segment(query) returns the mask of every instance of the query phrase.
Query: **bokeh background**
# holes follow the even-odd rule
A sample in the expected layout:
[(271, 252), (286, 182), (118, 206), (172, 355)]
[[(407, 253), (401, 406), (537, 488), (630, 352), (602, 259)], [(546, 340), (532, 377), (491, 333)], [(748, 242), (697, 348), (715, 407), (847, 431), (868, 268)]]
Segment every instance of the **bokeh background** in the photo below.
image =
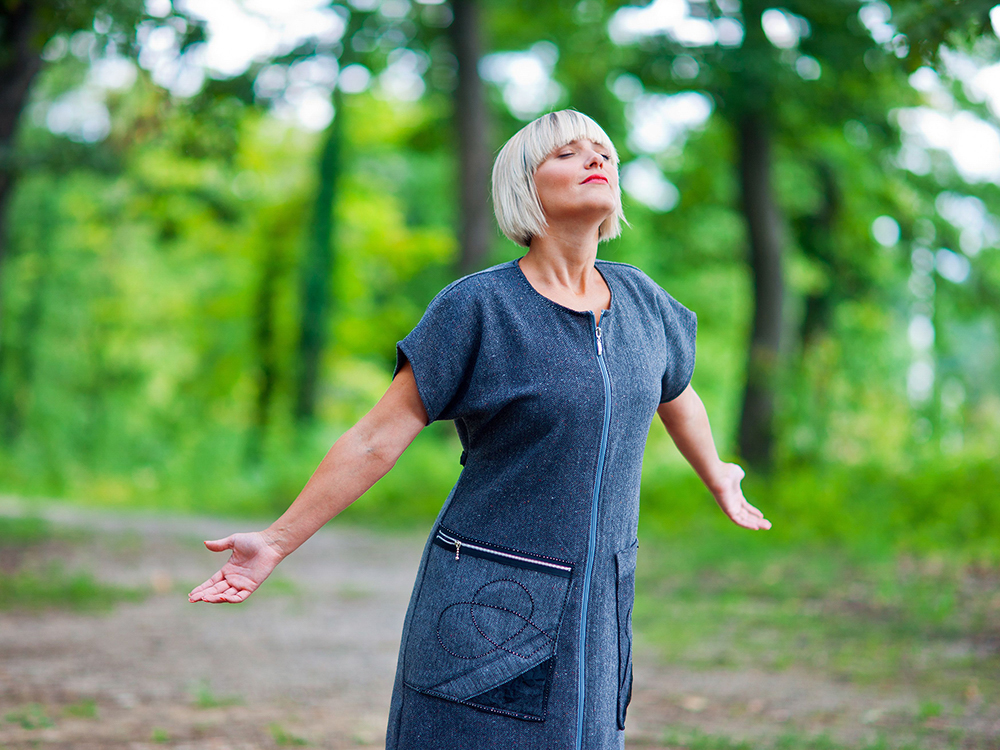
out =
[[(18, 499), (18, 514), (0, 517), (1, 549), (0, 608), (24, 610), (63, 606), (72, 583), (101, 600), (106, 587), (78, 572), (31, 571), (26, 551), (52, 533), (41, 516), (53, 498), (99, 509), (268, 518), (286, 508), (331, 443), (372, 405), (389, 384), (395, 349), (437, 291), (460, 275), (523, 253), (497, 233), (488, 201), (488, 171), (497, 148), (525, 122), (553, 108), (574, 107), (600, 121), (618, 146), (630, 230), (599, 249), (605, 259), (637, 264), (700, 317), (695, 386), (707, 406), (721, 453), (748, 469), (745, 491), (775, 524), (767, 534), (740, 531), (722, 516), (657, 423), (645, 457), (638, 632), (662, 660), (692, 668), (799, 670), (852, 684), (916, 691), (906, 709), (867, 717), (863, 742), (997, 748), (1000, 739), (1000, 274), (1000, 7), (986, 1), (658, 0), (642, 7), (609, 1), (476, 3), (469, 0), (145, 0), (3, 0), (0, 4), (0, 492)], [(387, 534), (427, 528), (460, 469), (458, 436), (447, 422), (427, 428), (390, 473), (336, 522)], [(689, 747), (743, 747), (719, 726), (673, 737)], [(684, 716), (696, 727), (704, 705), (689, 701)], [(814, 742), (803, 729), (788, 747)]]

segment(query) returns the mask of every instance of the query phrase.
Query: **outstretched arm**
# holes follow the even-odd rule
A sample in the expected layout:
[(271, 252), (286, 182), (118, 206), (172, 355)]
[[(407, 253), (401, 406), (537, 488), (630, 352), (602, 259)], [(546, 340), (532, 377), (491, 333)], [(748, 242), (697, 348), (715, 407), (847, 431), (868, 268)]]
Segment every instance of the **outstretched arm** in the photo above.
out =
[(372, 409), (336, 441), (291, 506), (267, 529), (261, 532), (241, 533), (219, 540), (204, 542), (211, 551), (233, 550), (230, 560), (211, 578), (190, 592), (189, 602), (242, 602), (261, 584), (281, 560), (297, 548), (327, 522), (347, 507), (390, 470), (402, 453), (426, 424), (427, 414), (418, 393), (411, 367), (407, 361), (396, 376), (384, 395)]
[(680, 395), (670, 401), (660, 404), (657, 411), (667, 430), (680, 451), (713, 495), (721, 508), (734, 523), (749, 529), (768, 529), (772, 526), (763, 516), (762, 512), (748, 502), (743, 495), (740, 483), (745, 474), (742, 468), (736, 464), (721, 462), (711, 432), (708, 417), (702, 401), (690, 384)]

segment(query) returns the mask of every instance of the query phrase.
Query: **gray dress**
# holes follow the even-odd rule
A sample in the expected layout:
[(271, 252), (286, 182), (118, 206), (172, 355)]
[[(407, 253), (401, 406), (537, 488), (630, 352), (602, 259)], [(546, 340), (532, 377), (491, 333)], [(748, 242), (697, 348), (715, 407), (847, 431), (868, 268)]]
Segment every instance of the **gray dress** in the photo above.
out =
[(679, 395), (689, 383), (694, 365), (696, 317), (636, 267), (604, 261), (595, 263), (611, 290), (611, 303), (598, 324), (592, 311), (574, 311), (545, 298), (532, 287), (514, 260), (459, 279), (436, 296), (414, 330), (398, 344), (396, 371), (408, 359), (430, 420), (454, 420), (463, 446), (461, 474), (430, 533), (406, 617), (387, 732), (387, 750), (604, 750), (623, 747), (625, 713), (631, 692), (631, 613), (634, 591), (641, 459), (656, 406)]

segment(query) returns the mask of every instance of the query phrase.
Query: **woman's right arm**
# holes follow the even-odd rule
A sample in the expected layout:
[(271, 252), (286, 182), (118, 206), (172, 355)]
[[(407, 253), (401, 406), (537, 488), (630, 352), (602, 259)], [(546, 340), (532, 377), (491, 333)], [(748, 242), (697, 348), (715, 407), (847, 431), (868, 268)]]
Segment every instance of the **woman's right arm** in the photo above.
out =
[(393, 467), (398, 458), (427, 423), (427, 414), (417, 389), (411, 366), (406, 362), (376, 405), (336, 441), (290, 507), (266, 531), (232, 535), (226, 539), (204, 542), (211, 551), (232, 550), (231, 558), (215, 575), (189, 593), (189, 602), (242, 602), (260, 585), (281, 560), (297, 548), (328, 521), (350, 505)]

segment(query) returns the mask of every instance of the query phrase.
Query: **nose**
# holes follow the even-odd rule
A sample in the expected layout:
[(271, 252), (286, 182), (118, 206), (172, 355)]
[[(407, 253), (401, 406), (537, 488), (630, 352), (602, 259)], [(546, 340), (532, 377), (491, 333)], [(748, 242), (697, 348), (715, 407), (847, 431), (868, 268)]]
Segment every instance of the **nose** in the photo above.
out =
[(603, 168), (604, 162), (603, 155), (595, 149), (591, 148), (586, 160), (586, 167), (590, 168), (596, 165)]

